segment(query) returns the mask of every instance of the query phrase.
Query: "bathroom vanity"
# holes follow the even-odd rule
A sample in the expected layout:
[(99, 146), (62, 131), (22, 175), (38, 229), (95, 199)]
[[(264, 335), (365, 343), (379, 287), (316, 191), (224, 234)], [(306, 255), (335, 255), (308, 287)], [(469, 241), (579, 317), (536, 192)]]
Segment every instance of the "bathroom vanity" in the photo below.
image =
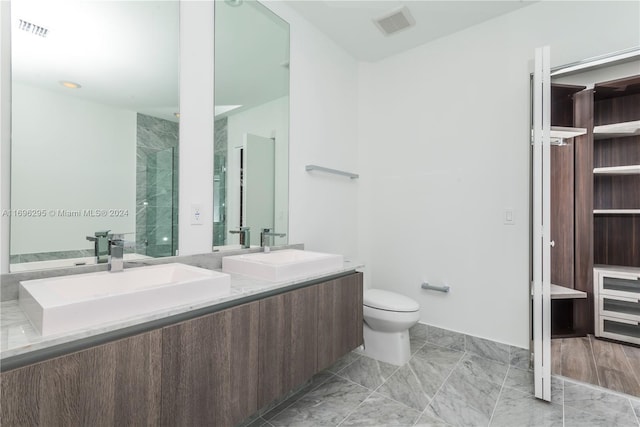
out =
[(50, 346), (41, 344), (3, 351), (1, 382), (2, 425), (182, 425), (233, 426), (307, 381), (316, 373), (328, 367), (345, 354), (362, 344), (362, 273), (356, 272), (357, 265), (346, 262), (343, 269), (322, 276), (283, 282), (266, 282), (232, 274), (231, 283), (234, 295), (175, 314), (87, 337), (80, 332), (78, 339), (58, 344), (53, 339)]

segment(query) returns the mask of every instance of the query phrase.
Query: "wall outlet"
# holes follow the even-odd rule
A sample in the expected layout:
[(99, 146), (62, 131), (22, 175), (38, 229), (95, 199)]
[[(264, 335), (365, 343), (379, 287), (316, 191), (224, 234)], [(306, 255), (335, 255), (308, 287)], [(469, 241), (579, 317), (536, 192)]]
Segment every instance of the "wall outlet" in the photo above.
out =
[(203, 216), (202, 205), (200, 204), (192, 204), (191, 207), (191, 224), (194, 225), (202, 225), (203, 223)]
[(510, 208), (506, 208), (504, 211), (504, 224), (507, 225), (515, 225), (515, 212), (514, 210)]

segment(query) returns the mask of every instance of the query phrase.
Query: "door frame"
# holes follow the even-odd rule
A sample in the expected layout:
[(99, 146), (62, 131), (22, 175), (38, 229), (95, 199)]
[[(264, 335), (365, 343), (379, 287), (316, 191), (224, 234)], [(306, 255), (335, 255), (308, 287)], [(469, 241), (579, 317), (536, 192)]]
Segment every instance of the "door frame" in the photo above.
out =
[(532, 151), (531, 174), (532, 179), (531, 192), (532, 205), (531, 210), (531, 280), (530, 284), (531, 306), (531, 329), (532, 337), (531, 348), (533, 354), (535, 397), (549, 402), (551, 398), (551, 350), (551, 309), (550, 286), (550, 251), (551, 245), (550, 230), (550, 95), (551, 77), (573, 74), (636, 60), (640, 58), (640, 46), (635, 47), (587, 59), (558, 67), (550, 68), (550, 46), (535, 49), (534, 70), (532, 77), (532, 100), (533, 104), (531, 138)]

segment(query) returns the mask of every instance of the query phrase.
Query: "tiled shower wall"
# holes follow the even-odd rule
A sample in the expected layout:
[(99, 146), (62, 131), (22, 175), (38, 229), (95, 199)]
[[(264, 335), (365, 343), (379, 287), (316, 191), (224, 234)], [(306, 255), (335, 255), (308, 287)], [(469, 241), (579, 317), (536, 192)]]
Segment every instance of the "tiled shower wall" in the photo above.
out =
[(179, 128), (177, 123), (141, 114), (137, 114), (136, 208), (136, 252), (153, 257), (168, 256), (174, 255), (178, 244), (178, 134)]

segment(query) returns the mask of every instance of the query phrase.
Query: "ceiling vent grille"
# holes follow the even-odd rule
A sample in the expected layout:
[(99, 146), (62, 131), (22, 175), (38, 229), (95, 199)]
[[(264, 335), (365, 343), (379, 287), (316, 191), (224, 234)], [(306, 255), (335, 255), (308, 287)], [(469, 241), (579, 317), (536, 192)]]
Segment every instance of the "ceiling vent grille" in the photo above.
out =
[(391, 35), (415, 25), (415, 20), (406, 6), (405, 6), (386, 15), (374, 20), (375, 24), (385, 36)]
[(34, 35), (42, 37), (46, 37), (49, 31), (47, 28), (43, 27), (21, 19), (19, 19), (19, 23), (18, 27), (19, 29)]

